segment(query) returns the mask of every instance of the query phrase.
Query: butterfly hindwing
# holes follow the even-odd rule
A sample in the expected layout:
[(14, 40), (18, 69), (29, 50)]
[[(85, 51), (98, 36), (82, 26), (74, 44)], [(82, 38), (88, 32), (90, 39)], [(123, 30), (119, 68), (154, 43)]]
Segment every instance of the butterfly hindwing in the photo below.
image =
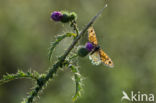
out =
[(114, 65), (112, 61), (108, 55), (101, 49), (99, 51), (100, 58), (103, 63), (107, 66), (110, 67), (114, 67)]
[(95, 32), (93, 28), (94, 27), (90, 27), (88, 30), (88, 38), (89, 42), (93, 43), (91, 44), (97, 45), (98, 44)]
[(101, 59), (98, 51), (95, 51), (93, 54), (89, 55), (89, 59), (91, 60), (93, 64), (97, 65), (101, 64)]

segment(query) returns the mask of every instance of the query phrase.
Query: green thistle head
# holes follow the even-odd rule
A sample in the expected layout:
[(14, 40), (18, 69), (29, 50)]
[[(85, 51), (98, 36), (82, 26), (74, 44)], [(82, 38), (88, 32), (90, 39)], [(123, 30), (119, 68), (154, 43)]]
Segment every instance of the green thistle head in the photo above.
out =
[(78, 49), (78, 54), (80, 57), (84, 57), (87, 56), (89, 52), (88, 49), (85, 49), (87, 48), (83, 46), (79, 46)]

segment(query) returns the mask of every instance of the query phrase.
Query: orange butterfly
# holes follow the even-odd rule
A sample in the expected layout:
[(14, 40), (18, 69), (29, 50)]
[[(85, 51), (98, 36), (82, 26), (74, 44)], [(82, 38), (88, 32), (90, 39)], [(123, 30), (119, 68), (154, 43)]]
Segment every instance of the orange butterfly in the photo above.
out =
[(98, 65), (102, 63), (103, 63), (107, 66), (110, 67), (114, 67), (114, 65), (112, 61), (109, 57), (98, 45), (98, 44), (95, 32), (93, 28), (94, 27), (90, 27), (88, 30), (88, 38), (89, 42), (91, 42), (94, 47), (94, 48), (91, 52), (89, 56), (89, 58), (92, 62), (93, 64)]

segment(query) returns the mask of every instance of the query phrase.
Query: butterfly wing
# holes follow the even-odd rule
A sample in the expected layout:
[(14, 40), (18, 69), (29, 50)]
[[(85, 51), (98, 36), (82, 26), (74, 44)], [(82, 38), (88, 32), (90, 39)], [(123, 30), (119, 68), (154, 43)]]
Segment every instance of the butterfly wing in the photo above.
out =
[[(112, 61), (106, 53), (101, 49), (100, 49), (96, 51), (95, 50), (93, 54), (89, 55), (89, 59), (93, 61), (91, 62), (96, 65), (99, 65), (102, 61), (106, 66), (111, 67), (113, 67), (114, 66)], [(98, 45), (98, 44), (95, 31), (94, 31), (93, 27), (90, 27), (88, 30), (88, 38), (89, 42), (90, 42), (96, 46)]]
[(89, 55), (89, 58), (92, 62), (92, 64), (97, 65), (101, 64), (101, 60), (100, 56), (99, 51), (95, 51), (94, 53)]
[(89, 42), (93, 43), (91, 44), (97, 45), (98, 44), (95, 32), (93, 28), (94, 27), (90, 27), (88, 30), (88, 38)]
[(112, 61), (108, 55), (101, 49), (100, 48), (99, 53), (101, 61), (102, 62), (107, 66), (112, 68), (113, 66), (114, 68), (114, 65)]

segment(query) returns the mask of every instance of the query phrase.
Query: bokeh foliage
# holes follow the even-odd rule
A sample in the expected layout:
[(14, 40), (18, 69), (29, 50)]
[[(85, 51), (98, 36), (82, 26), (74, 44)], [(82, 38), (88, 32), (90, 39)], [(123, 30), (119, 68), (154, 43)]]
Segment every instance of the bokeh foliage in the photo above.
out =
[[(85, 91), (81, 99), (76, 102), (80, 103), (119, 103), (122, 96), (122, 89), (130, 93), (130, 91), (140, 91), (144, 93), (152, 93), (156, 94), (156, 62), (156, 40), (155, 42), (156, 34), (156, 15), (155, 11), (156, 7), (156, 0), (137, 0), (133, 1), (123, 0), (111, 0), (108, 7), (94, 25), (100, 45), (112, 59), (115, 64), (115, 68), (110, 69), (102, 65), (98, 66), (93, 66), (87, 57), (85, 58), (79, 58), (80, 70), (82, 76), (85, 77), (84, 82), (85, 83), (84, 90)], [(41, 74), (49, 66), (48, 55), (49, 42), (57, 35), (62, 34), (67, 31), (69, 32), (72, 30), (64, 27), (67, 25), (61, 25), (50, 20), (50, 12), (56, 10), (64, 10), (75, 11), (78, 15), (78, 23), (81, 29), (95, 14), (98, 10), (102, 8), (104, 4), (104, 0), (97, 0), (93, 1), (87, 0), (45, 0), (47, 1), (39, 0), (1, 0), (0, 3), (0, 77), (7, 72), (8, 73), (15, 73), (19, 68), (26, 72), (31, 67), (32, 69), (40, 72)], [(64, 72), (60, 71), (42, 95), (39, 103), (72, 103), (71, 97), (74, 93), (74, 85), (71, 79), (72, 74), (67, 70), (63, 70)], [(32, 84), (31, 81), (25, 80), (17, 80), (1, 86), (0, 87), (0, 102), (7, 103), (17, 103), (23, 99), (26, 95), (25, 93), (29, 91)], [(64, 40), (54, 52), (52, 62), (54, 62), (56, 57), (60, 55), (71, 42), (69, 38)], [(85, 36), (83, 42), (86, 42)]]

